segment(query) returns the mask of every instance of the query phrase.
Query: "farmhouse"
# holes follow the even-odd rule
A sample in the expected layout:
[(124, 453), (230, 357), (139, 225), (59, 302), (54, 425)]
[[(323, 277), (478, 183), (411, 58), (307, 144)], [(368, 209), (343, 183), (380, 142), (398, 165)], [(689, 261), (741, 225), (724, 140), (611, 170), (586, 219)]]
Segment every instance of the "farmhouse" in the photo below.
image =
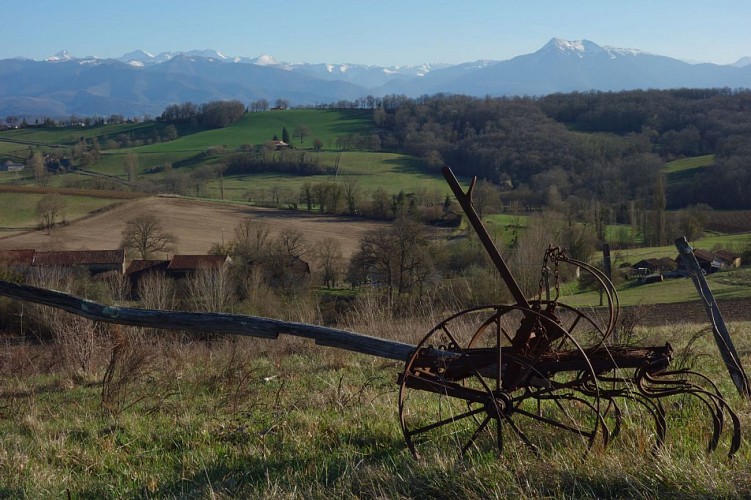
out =
[[(700, 249), (695, 249), (694, 254), (702, 270), (707, 274), (739, 267), (741, 264), (741, 257), (735, 253), (722, 249), (711, 251)], [(678, 268), (682, 270), (688, 267), (680, 254), (675, 260), (678, 265)]]
[(633, 265), (632, 268), (634, 270), (633, 274), (638, 275), (647, 275), (655, 273), (674, 271), (678, 266), (675, 260), (667, 257), (662, 258), (654, 258), (641, 260)]
[(0, 171), (14, 172), (15, 171), (22, 171), (25, 169), (25, 165), (14, 162), (10, 160), (0, 163)]
[(174, 278), (183, 278), (202, 269), (218, 269), (232, 264), (232, 259), (228, 256), (206, 255), (174, 255), (166, 268), (167, 274)]
[(712, 263), (712, 267), (722, 270), (726, 270), (740, 267), (741, 263), (741, 256), (727, 250), (720, 249), (713, 252), (715, 258)]
[(125, 272), (125, 253), (123, 249), (116, 250), (97, 250), (63, 251), (35, 252), (33, 262), (33, 266), (38, 267), (55, 267), (79, 269), (83, 269), (87, 271), (92, 275), (108, 272), (116, 272), (121, 275)]

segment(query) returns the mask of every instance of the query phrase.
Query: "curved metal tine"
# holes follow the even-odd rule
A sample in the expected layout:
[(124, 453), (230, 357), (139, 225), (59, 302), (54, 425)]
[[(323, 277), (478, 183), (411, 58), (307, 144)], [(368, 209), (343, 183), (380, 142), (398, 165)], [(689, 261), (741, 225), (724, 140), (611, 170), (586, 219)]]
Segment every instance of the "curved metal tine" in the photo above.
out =
[(686, 393), (694, 396), (705, 404), (711, 414), (713, 427), (712, 437), (711, 437), (707, 447), (707, 454), (713, 451), (718, 447), (723, 425), (723, 418), (722, 410), (716, 403), (705, 400), (699, 391), (687, 391)]
[(595, 267), (588, 264), (585, 264), (590, 272), (596, 276), (602, 285), (608, 299), (608, 302), (610, 314), (610, 320), (604, 338), (605, 339), (611, 335), (617, 325), (620, 312), (619, 300), (617, 292), (611, 280), (600, 270)]
[(686, 374), (695, 376), (702, 379), (704, 381), (711, 387), (716, 395), (720, 398), (724, 400), (722, 394), (716, 384), (710, 378), (703, 374), (692, 370), (685, 370)]
[[(613, 430), (609, 435), (609, 440), (613, 440), (620, 434), (622, 427), (622, 411), (613, 397), (604, 396), (604, 398), (608, 399), (608, 406), (605, 411), (603, 415), (603, 421), (605, 416), (609, 413), (611, 406), (614, 410), (614, 416), (615, 424)], [(607, 431), (607, 427), (604, 423), (605, 429)]]
[[(739, 417), (726, 401), (721, 397), (700, 387), (696, 387), (690, 393), (698, 397), (697, 393), (707, 397), (713, 404), (716, 409), (715, 415), (721, 428), (724, 426), (724, 412), (728, 413), (733, 423), (733, 436), (728, 454), (728, 458), (732, 458), (741, 446), (741, 425)], [(707, 451), (712, 451), (717, 447), (717, 442), (716, 445)]]
[[(712, 402), (716, 409), (716, 416), (721, 429), (724, 425), (724, 416), (726, 411), (729, 415), (733, 424), (733, 434), (730, 447), (728, 454), (728, 458), (732, 458), (741, 446), (741, 437), (742, 433), (740, 420), (737, 414), (723, 398), (696, 385), (691, 393), (695, 395), (699, 393), (706, 397)], [(716, 444), (712, 450), (716, 448)]]
[[(650, 396), (650, 388), (642, 385), (640, 388), (648, 397), (659, 398), (669, 396), (676, 396), (687, 395), (694, 396), (706, 406), (711, 416), (713, 429), (711, 438), (707, 447), (707, 453), (711, 452), (718, 446), (723, 426), (723, 409), (714, 399), (716, 396), (702, 388), (684, 381), (679, 381), (683, 386), (669, 390), (653, 392)], [(670, 381), (664, 381), (655, 382), (653, 377), (650, 377), (646, 380), (651, 383), (657, 383), (666, 384)]]
[[(568, 399), (578, 401), (587, 406), (593, 411), (595, 412), (600, 423), (603, 427), (603, 446), (607, 447), (609, 440), (609, 431), (603, 415), (589, 402), (581, 398), (571, 395), (565, 399)], [(597, 430), (595, 430), (594, 435), (591, 439), (588, 445), (588, 449), (590, 449), (594, 443), (596, 436)], [(567, 412), (560, 403), (560, 398), (555, 400), (557, 406), (565, 413)]]
[(604, 338), (607, 338), (612, 332), (616, 326), (620, 310), (619, 309), (619, 301), (617, 293), (612, 282), (602, 271), (591, 265), (576, 259), (566, 258), (562, 260), (578, 267), (582, 267), (595, 276), (602, 286), (607, 296), (610, 312), (610, 320), (608, 329)]
[(646, 408), (651, 415), (655, 423), (656, 439), (652, 453), (656, 455), (659, 450), (664, 444), (667, 431), (667, 426), (666, 422), (665, 411), (658, 399), (655, 403), (647, 397), (644, 397), (630, 392), (629, 395), (622, 397), (630, 399)]

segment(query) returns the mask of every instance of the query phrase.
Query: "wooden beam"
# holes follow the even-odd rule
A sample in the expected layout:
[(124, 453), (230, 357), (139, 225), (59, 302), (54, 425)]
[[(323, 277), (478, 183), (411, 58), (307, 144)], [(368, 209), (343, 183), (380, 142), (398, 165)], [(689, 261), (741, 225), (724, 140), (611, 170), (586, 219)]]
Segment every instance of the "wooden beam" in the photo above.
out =
[(675, 245), (688, 268), (692, 279), (711, 322), (715, 341), (728, 371), (739, 393), (747, 398), (751, 398), (748, 379), (741, 365), (740, 359), (735, 349), (719, 308), (709, 287), (703, 272), (694, 254), (693, 249), (684, 236), (675, 240)]
[(343, 330), (302, 323), (284, 321), (261, 317), (220, 313), (153, 310), (105, 305), (58, 291), (2, 281), (0, 281), (0, 295), (16, 299), (57, 308), (96, 321), (148, 328), (179, 330), (250, 336), (275, 340), (281, 334), (313, 339), (317, 345), (327, 346), (399, 361), (406, 361), (414, 350), (415, 346), (396, 341), (378, 338)]

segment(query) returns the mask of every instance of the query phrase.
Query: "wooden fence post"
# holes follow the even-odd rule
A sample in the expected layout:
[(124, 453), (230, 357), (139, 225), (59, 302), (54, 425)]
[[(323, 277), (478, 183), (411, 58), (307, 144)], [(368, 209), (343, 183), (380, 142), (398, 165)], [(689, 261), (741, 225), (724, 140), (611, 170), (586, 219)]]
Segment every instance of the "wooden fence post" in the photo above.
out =
[(681, 257), (688, 267), (692, 279), (711, 322), (715, 341), (732, 380), (741, 395), (751, 399), (748, 379), (741, 365), (740, 359), (735, 349), (719, 309), (692, 248), (684, 236), (675, 240), (675, 245)]

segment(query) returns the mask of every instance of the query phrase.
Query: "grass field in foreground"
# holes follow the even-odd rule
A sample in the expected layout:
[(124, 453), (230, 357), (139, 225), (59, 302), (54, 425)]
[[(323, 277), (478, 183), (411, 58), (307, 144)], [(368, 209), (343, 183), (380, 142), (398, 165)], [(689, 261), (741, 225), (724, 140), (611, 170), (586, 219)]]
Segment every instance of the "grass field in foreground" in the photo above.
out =
[[(622, 434), (603, 450), (599, 445), (583, 460), (581, 450), (552, 440), (539, 458), (522, 446), (510, 428), (504, 436), (504, 454), (499, 458), (492, 449), (472, 449), (463, 459), (456, 451), (424, 450), (420, 461), (408, 454), (398, 422), (396, 376), (403, 364), (316, 346), (289, 338), (274, 341), (241, 340), (206, 343), (147, 342), (141, 345), (144, 357), (125, 374), (117, 399), (102, 406), (102, 376), (112, 345), (105, 340), (96, 346), (97, 361), (88, 374), (66, 371), (53, 348), (35, 346), (0, 346), (0, 497), (51, 498), (181, 497), (234, 498), (649, 498), (748, 497), (751, 493), (751, 450), (747, 438), (733, 461), (724, 456), (728, 445), (727, 429), (716, 453), (704, 453), (712, 423), (702, 405), (680, 397), (666, 401), (668, 431), (666, 447), (655, 457), (650, 450), (655, 424), (634, 405), (625, 404)], [(676, 359), (695, 364), (718, 384), (748, 432), (750, 405), (736, 394), (708, 332), (690, 345), (681, 325), (636, 333), (652, 346), (669, 341), (676, 348)], [(388, 334), (413, 343), (417, 332), (426, 332), (433, 323), (395, 321), (374, 330), (359, 326), (372, 335)], [(751, 344), (747, 324), (731, 325), (738, 349), (748, 367)], [(513, 415), (520, 426), (526, 421)]]

